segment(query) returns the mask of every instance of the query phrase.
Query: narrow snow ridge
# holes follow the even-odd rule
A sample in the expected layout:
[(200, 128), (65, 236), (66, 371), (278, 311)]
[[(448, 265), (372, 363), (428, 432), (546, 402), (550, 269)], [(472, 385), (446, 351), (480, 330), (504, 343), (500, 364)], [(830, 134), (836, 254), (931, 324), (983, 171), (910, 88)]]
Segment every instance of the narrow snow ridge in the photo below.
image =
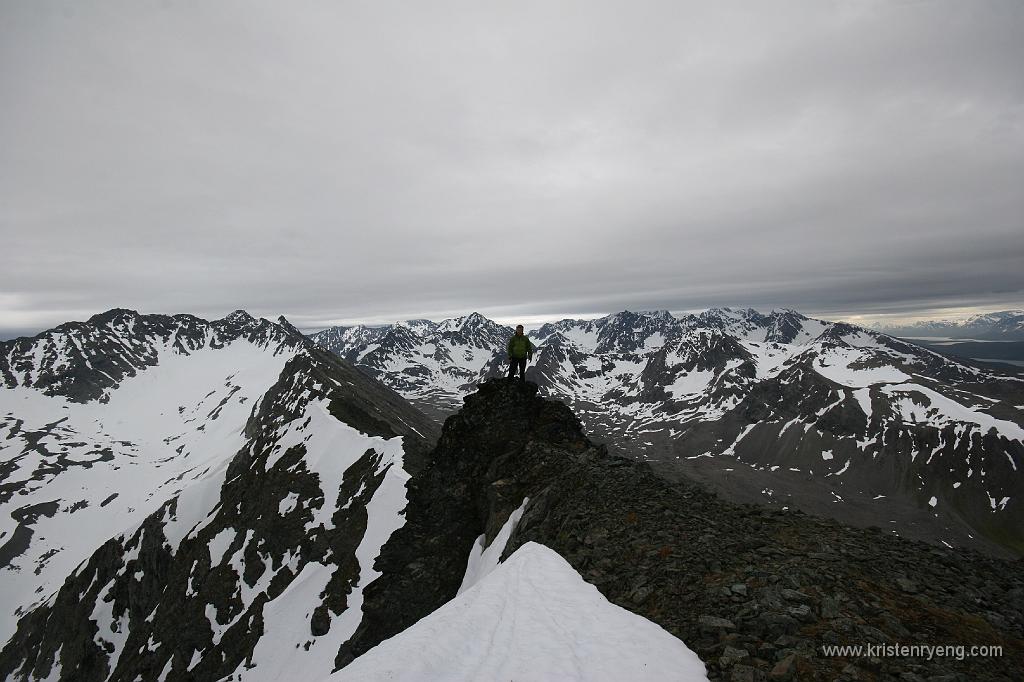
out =
[(388, 639), (330, 677), (335, 681), (417, 681), (474, 682), (478, 680), (545, 680), (607, 682), (654, 680), (684, 682), (707, 679), (704, 664), (685, 644), (654, 623), (609, 602), (594, 586), (589, 584), (556, 552), (532, 541), (523, 545), (505, 562), (471, 588), (398, 635)]

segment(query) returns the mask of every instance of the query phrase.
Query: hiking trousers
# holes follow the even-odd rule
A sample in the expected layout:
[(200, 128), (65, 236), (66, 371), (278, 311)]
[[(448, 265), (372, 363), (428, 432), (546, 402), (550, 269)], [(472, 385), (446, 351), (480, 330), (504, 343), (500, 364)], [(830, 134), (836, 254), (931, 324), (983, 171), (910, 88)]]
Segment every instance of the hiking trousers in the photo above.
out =
[(510, 366), (508, 372), (508, 378), (510, 379), (515, 378), (518, 367), (519, 376), (520, 380), (525, 380), (525, 372), (527, 360), (526, 358), (509, 358)]

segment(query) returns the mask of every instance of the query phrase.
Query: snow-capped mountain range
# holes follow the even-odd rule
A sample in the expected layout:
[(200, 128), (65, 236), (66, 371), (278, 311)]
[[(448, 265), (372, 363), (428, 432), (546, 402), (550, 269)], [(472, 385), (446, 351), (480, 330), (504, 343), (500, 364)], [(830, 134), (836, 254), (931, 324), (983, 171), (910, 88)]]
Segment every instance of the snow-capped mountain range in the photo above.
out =
[(311, 335), (312, 340), (322, 348), (336, 353), (397, 391), (424, 412), (440, 420), (461, 406), (463, 396), (472, 391), (479, 382), (498, 371), (502, 358), (496, 355), (497, 349), (503, 349), (513, 330), (490, 320), (477, 312), (466, 316), (436, 322), (420, 319), (373, 327), (364, 326), (334, 327)]
[[(667, 472), (682, 471), (739, 498), (783, 505), (796, 504), (814, 511), (951, 544), (1009, 548), (1012, 553), (1024, 553), (1024, 381), (966, 366), (918, 346), (869, 329), (809, 318), (791, 310), (761, 312), (723, 308), (677, 317), (667, 312), (621, 312), (594, 320), (560, 320), (530, 332), (538, 350), (527, 375), (544, 394), (570, 404), (591, 434), (630, 455), (643, 456)], [(374, 328), (337, 328), (313, 334), (313, 340), (348, 359), (435, 417), (450, 413), (481, 379), (501, 373), (509, 329), (476, 314), (436, 323), (421, 320)], [(451, 328), (463, 331), (459, 338), (444, 335)]]
[[(846, 622), (873, 640), (905, 636), (904, 622), (943, 641), (1002, 642), (1007, 654), (983, 663), (979, 679), (1002, 679), (1024, 659), (1021, 641), (1024, 586), (1011, 562), (914, 543), (804, 515), (731, 503), (651, 466), (724, 461), (781, 482), (783, 469), (756, 460), (757, 452), (829, 461), (819, 439), (841, 439), (830, 455), (841, 461), (850, 431), (858, 448), (844, 473), (801, 472), (804, 488), (820, 480), (871, 481), (851, 475), (875, 458), (891, 473), (907, 467), (902, 448), (939, 437), (931, 469), (917, 451), (914, 483), (936, 485), (940, 465), (956, 468), (966, 456), (968, 501), (999, 483), (1014, 487), (1019, 443), (1010, 432), (1017, 386), (877, 335), (784, 312), (714, 311), (684, 319), (664, 313), (623, 313), (591, 322), (565, 321), (537, 330), (534, 377), (555, 400), (540, 398), (535, 384), (487, 380), (464, 395), (461, 381), (500, 372), (507, 329), (476, 315), (438, 323), (416, 321), (369, 333), (354, 357), (376, 363), (362, 368), (315, 345), (282, 318), (272, 323), (238, 311), (217, 321), (116, 310), (0, 345), (0, 628), (0, 678), (16, 680), (412, 680), (545, 679), (606, 680), (834, 677), (854, 660), (811, 656)], [(997, 547), (1013, 549), (1017, 496), (987, 508), (981, 532)], [(444, 399), (434, 412), (466, 399), (442, 428), (373, 375), (391, 381), (418, 400)], [(617, 445), (652, 443), (632, 461), (589, 439), (568, 402), (586, 410), (587, 426)], [(965, 672), (958, 663), (939, 659), (913, 669), (931, 676)], [(881, 663), (890, 678), (910, 671), (903, 661)], [(861, 444), (883, 423), (882, 450)], [(429, 370), (449, 378), (431, 393)], [(931, 513), (948, 515), (954, 504), (943, 501)], [(410, 357), (436, 363), (419, 371)], [(998, 396), (976, 405), (967, 396)]]
[[(380, 575), (377, 564), (382, 548), (405, 522), (408, 481), (426, 465), (436, 425), (394, 392), (338, 357), (318, 348), (285, 321), (257, 320), (241, 310), (213, 322), (186, 315), (143, 315), (127, 310), (114, 310), (37, 335), (0, 344), (0, 678), (34, 680), (339, 680), (394, 679), (396, 660), (386, 648), (340, 671), (342, 646), (364, 629), (364, 592)], [(437, 646), (422, 647), (423, 633), (451, 651), (485, 631), (492, 634), (474, 648), (476, 658), (441, 658), (444, 679), (476, 679), (485, 663), (518, 677), (543, 677), (585, 657), (590, 673), (630, 677), (660, 670), (686, 681), (706, 679), (702, 662), (679, 640), (654, 623), (611, 603), (550, 548), (530, 544), (505, 566), (498, 563), (501, 546), (477, 558), (468, 545), (454, 563), (472, 561), (472, 570), (458, 569), (465, 586), (457, 601), (390, 646), (404, 653), (398, 673), (411, 680), (437, 662)], [(431, 327), (444, 342), (471, 343), (482, 331), (471, 321)], [(543, 603), (546, 609), (517, 629), (506, 628), (508, 613), (529, 613)], [(644, 634), (630, 645), (616, 641), (622, 628)], [(530, 642), (563, 643), (539, 658)], [(498, 651), (519, 651), (515, 660), (491, 658)], [(565, 608), (550, 610), (555, 597)]]
[(908, 337), (935, 337), (957, 339), (972, 339), (1002, 341), (1024, 341), (1024, 310), (1009, 310), (976, 315), (960, 320), (930, 320), (901, 325), (880, 325), (876, 329), (890, 335)]

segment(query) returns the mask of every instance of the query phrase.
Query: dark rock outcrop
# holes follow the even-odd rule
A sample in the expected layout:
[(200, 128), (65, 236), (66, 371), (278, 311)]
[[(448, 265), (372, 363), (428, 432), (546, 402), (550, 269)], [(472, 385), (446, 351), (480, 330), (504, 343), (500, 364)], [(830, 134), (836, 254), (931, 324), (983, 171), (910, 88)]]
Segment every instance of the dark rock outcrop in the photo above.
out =
[[(364, 590), (363, 623), (339, 655), (338, 663), (343, 665), (386, 638), (400, 632), (454, 597), (461, 583), (470, 550), (477, 537), (489, 530), (493, 534), (522, 500), (523, 487), (515, 482), (520, 454), (533, 443), (548, 443), (575, 450), (589, 447), (578, 421), (566, 405), (536, 398), (536, 386), (499, 379), (482, 384), (478, 393), (466, 398), (466, 407), (446, 421), (443, 432), (426, 468), (410, 480), (407, 493), (406, 524), (392, 535), (375, 564), (384, 575)], [(549, 475), (556, 476), (561, 468), (555, 460)]]
[[(539, 398), (533, 385), (493, 379), (468, 398), (462, 411), (449, 419), (426, 468), (410, 482), (407, 524), (392, 536), (376, 564), (383, 575), (365, 589), (364, 616), (360, 630), (343, 646), (337, 662), (342, 665), (435, 610), (457, 594), (474, 539), (484, 533), (489, 541), (525, 497), (530, 500), (503, 554), (507, 556), (526, 541), (537, 541), (554, 549), (612, 602), (652, 620), (680, 638), (706, 662), (711, 679), (845, 679), (906, 680), (947, 679), (1014, 680), (1024, 666), (1024, 564), (948, 550), (810, 516), (726, 502), (698, 486), (668, 482), (644, 464), (613, 456), (586, 439), (574, 414), (563, 404)], [(1001, 656), (927, 657), (828, 656), (823, 646), (867, 643), (1001, 646)]]

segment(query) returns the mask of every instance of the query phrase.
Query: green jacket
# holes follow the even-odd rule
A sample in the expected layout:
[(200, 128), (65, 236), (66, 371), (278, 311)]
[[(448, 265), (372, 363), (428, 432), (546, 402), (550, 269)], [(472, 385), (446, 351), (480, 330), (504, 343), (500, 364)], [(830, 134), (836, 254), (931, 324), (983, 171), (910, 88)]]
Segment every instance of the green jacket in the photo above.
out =
[(521, 359), (528, 358), (532, 360), (534, 346), (525, 334), (521, 336), (514, 335), (509, 339), (507, 347), (508, 356), (512, 359)]

